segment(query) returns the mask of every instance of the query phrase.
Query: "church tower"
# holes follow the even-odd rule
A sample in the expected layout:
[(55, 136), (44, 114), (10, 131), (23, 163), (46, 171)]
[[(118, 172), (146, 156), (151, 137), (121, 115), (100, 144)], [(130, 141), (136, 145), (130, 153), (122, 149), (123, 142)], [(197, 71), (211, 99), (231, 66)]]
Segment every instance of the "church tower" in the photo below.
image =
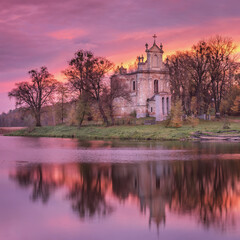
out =
[(113, 76), (113, 81), (115, 77), (119, 78), (129, 86), (129, 90), (131, 95), (131, 103), (127, 103), (126, 101), (119, 99), (115, 101), (116, 103), (115, 107), (117, 112), (116, 116), (123, 116), (131, 114), (135, 111), (137, 118), (149, 116), (155, 117), (157, 121), (165, 120), (170, 111), (171, 103), (171, 98), (169, 78), (169, 74), (168, 70), (163, 62), (163, 53), (164, 53), (162, 44), (157, 45), (156, 40), (157, 36), (154, 34), (153, 38), (154, 40), (152, 46), (149, 48), (148, 44), (145, 45), (146, 49), (145, 50), (147, 59), (144, 61), (143, 55), (138, 57), (138, 63), (136, 71), (128, 72), (125, 68), (121, 67), (119, 70), (119, 74)]
[(164, 53), (162, 48), (163, 48), (162, 44), (158, 47), (156, 43), (156, 36), (154, 33), (153, 39), (154, 37), (154, 42), (152, 47), (149, 50), (148, 48), (148, 44), (144, 45), (146, 46), (147, 60), (147, 69), (150, 70), (160, 70), (162, 67), (162, 59), (163, 53)]

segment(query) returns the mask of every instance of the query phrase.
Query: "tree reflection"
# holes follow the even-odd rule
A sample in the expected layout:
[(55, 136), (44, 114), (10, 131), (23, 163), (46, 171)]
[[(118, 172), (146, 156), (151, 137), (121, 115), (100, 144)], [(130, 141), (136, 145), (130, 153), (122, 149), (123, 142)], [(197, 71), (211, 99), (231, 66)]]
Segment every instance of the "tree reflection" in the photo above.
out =
[(94, 172), (92, 165), (86, 164), (78, 164), (79, 173), (81, 177), (81, 181), (75, 182), (71, 188), (70, 187), (70, 192), (68, 196), (72, 203), (72, 209), (78, 213), (81, 218), (90, 217), (94, 216), (95, 214), (102, 215), (106, 215), (112, 212), (113, 208), (106, 202), (105, 197), (105, 190), (103, 185), (102, 187), (102, 176), (104, 169), (99, 168)]
[(106, 173), (104, 167), (93, 168), (93, 165), (87, 164), (72, 164), (61, 165), (40, 164), (36, 165), (22, 166), (17, 168), (15, 173), (10, 176), (18, 182), (21, 187), (32, 187), (31, 199), (35, 201), (39, 199), (44, 203), (48, 201), (51, 194), (56, 188), (63, 187), (67, 187), (68, 190), (67, 197), (71, 202), (72, 208), (81, 218), (92, 217), (97, 214), (103, 216), (112, 212), (113, 208), (106, 202), (105, 197), (106, 193), (105, 192), (109, 183), (102, 181), (102, 179)]
[(229, 223), (232, 224), (234, 220), (233, 218), (232, 209), (239, 199), (239, 183), (240, 163), (237, 161), (218, 161), (206, 162), (192, 161), (194, 162), (175, 163), (173, 166), (173, 175), (172, 196), (172, 205), (171, 209), (180, 213), (191, 213), (198, 217), (201, 223), (208, 227), (212, 225), (225, 229)]
[(61, 187), (67, 190), (67, 200), (70, 201), (73, 211), (77, 213), (81, 219), (97, 216), (106, 216), (112, 212), (114, 208), (109, 202), (114, 196), (122, 202), (131, 197), (137, 200), (140, 206), (140, 211), (144, 213), (149, 212), (149, 225), (154, 223), (158, 226), (167, 222), (167, 211), (171, 211), (180, 215), (190, 214), (198, 221), (206, 227), (216, 227), (224, 230), (230, 225), (234, 225), (234, 218), (233, 209), (236, 209), (240, 200), (240, 161), (214, 160), (211, 161), (177, 161), (149, 162), (133, 164), (97, 164), (77, 163), (69, 164), (42, 164), (18, 166), (15, 172), (11, 174), (11, 178), (17, 181), (21, 187), (32, 187), (31, 198), (34, 201), (41, 199), (43, 203), (47, 202), (54, 190)]
[(57, 184), (56, 182), (47, 180), (46, 182), (46, 178), (43, 175), (43, 169), (41, 164), (39, 164), (34, 166), (28, 167), (19, 167), (16, 174), (12, 177), (16, 180), (17, 180), (20, 185), (20, 186), (27, 187), (32, 186), (32, 191), (31, 198), (34, 202), (35, 201), (39, 199), (42, 200), (43, 204), (47, 202), (50, 196), (50, 194), (55, 188)]

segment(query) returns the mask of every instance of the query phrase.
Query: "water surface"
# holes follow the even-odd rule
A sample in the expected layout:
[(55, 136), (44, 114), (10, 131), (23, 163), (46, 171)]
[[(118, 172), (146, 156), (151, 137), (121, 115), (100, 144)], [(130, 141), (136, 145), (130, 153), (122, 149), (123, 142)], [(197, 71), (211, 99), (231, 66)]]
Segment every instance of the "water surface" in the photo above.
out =
[(240, 152), (239, 143), (221, 142), (214, 143), (208, 142), (155, 142), (81, 141), (69, 139), (6, 137), (0, 136), (0, 239), (14, 240), (25, 239), (97, 239), (101, 240), (122, 239), (240, 239)]

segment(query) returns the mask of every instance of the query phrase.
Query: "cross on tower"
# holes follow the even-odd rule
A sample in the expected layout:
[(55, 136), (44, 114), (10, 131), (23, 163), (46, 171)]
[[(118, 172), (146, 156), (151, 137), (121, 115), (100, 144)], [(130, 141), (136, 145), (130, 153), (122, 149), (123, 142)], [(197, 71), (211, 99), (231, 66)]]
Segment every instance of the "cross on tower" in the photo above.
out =
[(154, 44), (157, 37), (156, 34), (154, 34), (153, 36), (154, 40)]

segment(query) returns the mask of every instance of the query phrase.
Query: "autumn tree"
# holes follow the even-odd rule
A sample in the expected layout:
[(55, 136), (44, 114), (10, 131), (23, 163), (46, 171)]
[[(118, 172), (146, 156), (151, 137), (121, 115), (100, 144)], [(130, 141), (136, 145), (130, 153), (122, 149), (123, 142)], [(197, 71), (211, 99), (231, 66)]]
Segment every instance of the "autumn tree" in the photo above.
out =
[(196, 111), (198, 115), (202, 114), (204, 110), (206, 112), (206, 107), (203, 110), (204, 106), (209, 106), (212, 97), (208, 98), (209, 94), (208, 95), (210, 84), (208, 80), (208, 64), (209, 60), (208, 55), (208, 47), (205, 41), (201, 41), (194, 45), (193, 45), (192, 49), (187, 55), (186, 60), (184, 63), (185, 69), (189, 74), (191, 77), (194, 91), (194, 95), (196, 98)]
[(233, 106), (231, 108), (232, 113), (236, 115), (240, 113), (240, 95), (238, 96), (237, 96), (233, 103)]
[(16, 83), (16, 88), (12, 89), (8, 94), (10, 98), (12, 97), (16, 99), (16, 106), (22, 106), (30, 109), (35, 118), (36, 122), (36, 126), (41, 126), (41, 118), (42, 108), (50, 103), (56, 90), (58, 83), (54, 78), (52, 74), (49, 73), (46, 67), (40, 67), (40, 71), (32, 70), (28, 72), (31, 78), (31, 82), (24, 82)]
[(231, 39), (218, 36), (213, 38), (208, 41), (208, 51), (209, 65), (208, 69), (210, 77), (211, 85), (211, 91), (214, 102), (215, 107), (216, 117), (220, 117), (220, 108), (222, 101), (229, 91), (232, 86), (234, 79), (234, 74), (238, 66), (235, 62), (232, 56), (236, 47), (233, 43)]
[(235, 74), (239, 68), (239, 65), (233, 55), (235, 47), (231, 39), (216, 36), (216, 37), (205, 41), (201, 41), (194, 45), (190, 51), (186, 52), (178, 52), (169, 57), (168, 57), (166, 66), (168, 67), (170, 75), (170, 83), (173, 97), (172, 98), (174, 102), (178, 98), (182, 100), (183, 111), (188, 115), (192, 114), (193, 105), (196, 112), (199, 115), (203, 113), (208, 113), (212, 102), (214, 105), (216, 117), (220, 116), (220, 110), (225, 113), (230, 111), (232, 105), (235, 97), (229, 95), (235, 91), (234, 89), (236, 85), (237, 78), (234, 79)]
[(176, 52), (178, 53), (174, 54), (167, 58), (166, 67), (168, 68), (170, 76), (170, 83), (172, 95), (172, 99), (174, 103), (178, 100), (181, 100), (183, 108), (184, 113), (186, 114), (190, 114), (191, 108), (191, 100), (194, 94), (193, 86), (191, 78), (186, 66), (187, 59), (189, 58), (187, 52)]
[(106, 86), (105, 80), (106, 74), (113, 68), (113, 63), (106, 59), (101, 57), (95, 57), (92, 52), (88, 51), (80, 50), (75, 53), (74, 58), (70, 60), (69, 64), (69, 68), (65, 71), (65, 75), (67, 76), (69, 83), (73, 90), (77, 91), (80, 97), (83, 93), (88, 96), (88, 100), (95, 102), (98, 106), (99, 111), (102, 117), (105, 124), (109, 126), (109, 122), (106, 114), (104, 110), (102, 98), (102, 93)]
[(178, 128), (182, 126), (182, 114), (183, 116), (182, 109), (182, 105), (180, 100), (177, 100), (176, 102), (172, 104), (171, 109), (171, 111), (168, 119), (166, 125), (166, 127), (171, 127)]

